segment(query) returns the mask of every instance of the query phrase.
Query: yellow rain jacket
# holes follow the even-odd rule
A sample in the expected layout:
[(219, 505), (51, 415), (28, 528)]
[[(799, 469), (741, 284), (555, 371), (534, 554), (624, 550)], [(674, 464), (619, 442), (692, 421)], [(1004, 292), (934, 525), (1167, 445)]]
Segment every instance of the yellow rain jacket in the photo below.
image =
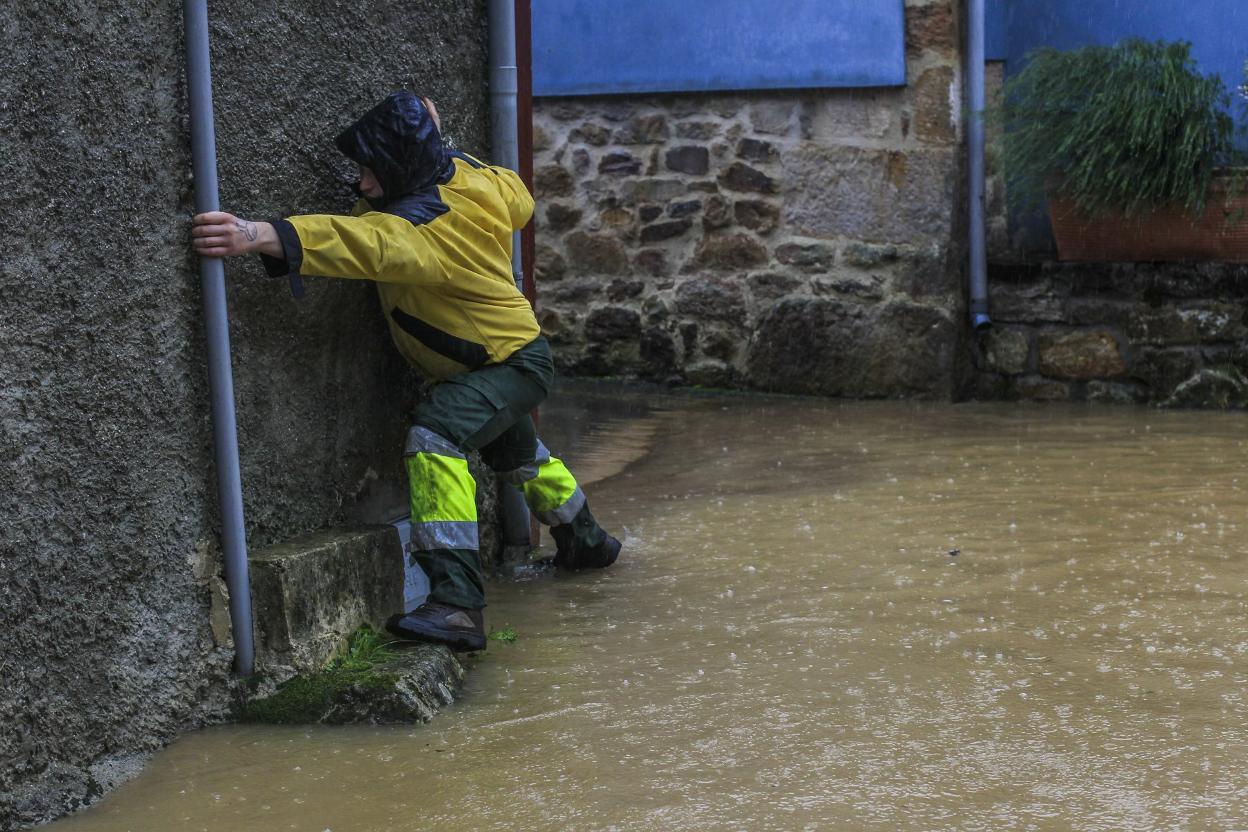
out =
[(485, 164), (445, 147), (423, 105), (395, 94), (338, 137), (338, 146), (351, 158), (372, 169), (386, 193), (377, 206), (361, 199), (350, 216), (326, 215), (295, 216), (273, 223), (286, 253), (284, 263), (268, 262), (271, 272), (375, 280), (394, 342), (405, 358), (431, 381), (500, 362), (541, 333), (530, 305), (515, 285), (511, 269), (512, 233), (529, 222), (535, 203), (516, 172)]

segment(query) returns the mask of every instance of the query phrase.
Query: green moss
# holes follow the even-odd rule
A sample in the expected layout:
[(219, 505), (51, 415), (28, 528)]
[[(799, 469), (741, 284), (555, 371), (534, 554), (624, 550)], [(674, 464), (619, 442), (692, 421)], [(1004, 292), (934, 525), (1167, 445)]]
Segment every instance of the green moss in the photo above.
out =
[(318, 722), (325, 714), (340, 691), (355, 684), (354, 676), (363, 674), (347, 674), (323, 672), (309, 676), (297, 676), (282, 684), (274, 695), (247, 703), (243, 716), (245, 721), (279, 724), (302, 724)]
[(244, 721), (278, 724), (305, 724), (319, 722), (344, 692), (354, 688), (381, 690), (393, 687), (399, 678), (394, 674), (374, 669), (393, 658), (396, 654), (379, 634), (364, 626), (352, 636), (344, 653), (317, 673), (294, 677), (280, 685), (272, 696), (249, 702), (241, 713)]
[(363, 677), (358, 683), (360, 687), (382, 690), (393, 689), (398, 683), (401, 678), (399, 674), (386, 672), (379, 672), (374, 670)]

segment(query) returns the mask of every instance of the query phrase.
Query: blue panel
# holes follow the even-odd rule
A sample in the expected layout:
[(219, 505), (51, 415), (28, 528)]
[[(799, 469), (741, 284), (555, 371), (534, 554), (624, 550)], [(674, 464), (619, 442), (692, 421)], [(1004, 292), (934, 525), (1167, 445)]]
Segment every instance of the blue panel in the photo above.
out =
[(1109, 45), (1128, 37), (1140, 37), (1151, 40), (1187, 40), (1193, 43), (1193, 54), (1202, 72), (1221, 76), (1229, 89), (1235, 91), (1243, 82), (1243, 66), (1248, 54), (1245, 38), (1248, 27), (1248, 5), (1242, 0), (1200, 0), (1196, 2), (1155, 2), (1151, 0), (1048, 0), (1042, 3), (1035, 0), (989, 0), (989, 4), (1004, 3), (1007, 73), (1015, 72), (1021, 67), (1025, 54), (1041, 45), (1065, 49), (1091, 44)]
[(1006, 0), (985, 0), (985, 39), (986, 59), (990, 61), (1002, 61), (1006, 59), (1008, 54), (1008, 45), (1006, 29)]
[(792, 88), (893, 86), (905, 84), (904, 0), (634, 0), (628, 3), (593, 2), (589, 0), (532, 0), (533, 84), (534, 95), (553, 95)]

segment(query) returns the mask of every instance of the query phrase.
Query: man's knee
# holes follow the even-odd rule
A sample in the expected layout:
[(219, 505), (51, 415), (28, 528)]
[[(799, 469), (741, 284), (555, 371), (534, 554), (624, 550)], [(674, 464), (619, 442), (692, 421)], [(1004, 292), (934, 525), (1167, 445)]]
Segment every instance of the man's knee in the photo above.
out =
[(519, 483), (525, 480), (514, 480), (517, 471), (529, 468), (538, 457), (540, 444), (536, 435), (536, 429), (530, 416), (524, 416), (518, 420), (495, 440), (481, 449), (482, 458), (491, 468), (506, 480)]

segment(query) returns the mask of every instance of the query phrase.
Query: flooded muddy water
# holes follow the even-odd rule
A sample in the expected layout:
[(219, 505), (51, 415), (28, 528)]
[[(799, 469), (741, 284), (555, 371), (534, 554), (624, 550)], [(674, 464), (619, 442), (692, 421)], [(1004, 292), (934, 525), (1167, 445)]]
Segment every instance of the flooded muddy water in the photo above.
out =
[(655, 410), (588, 387), (589, 411), (551, 406), (544, 431), (553, 450), (606, 476), (588, 489), (595, 514), (626, 541), (622, 560), (607, 572), (570, 575), (537, 572), (491, 587), (490, 626), (513, 625), (520, 638), (471, 659), (464, 697), (428, 725), (402, 728), (219, 728), (185, 737), (155, 759), (142, 776), (55, 830), (666, 830), (985, 830), (1240, 829), (1248, 827), (1248, 480), (1244, 415), (1094, 407), (856, 403), (741, 397), (664, 398)]

